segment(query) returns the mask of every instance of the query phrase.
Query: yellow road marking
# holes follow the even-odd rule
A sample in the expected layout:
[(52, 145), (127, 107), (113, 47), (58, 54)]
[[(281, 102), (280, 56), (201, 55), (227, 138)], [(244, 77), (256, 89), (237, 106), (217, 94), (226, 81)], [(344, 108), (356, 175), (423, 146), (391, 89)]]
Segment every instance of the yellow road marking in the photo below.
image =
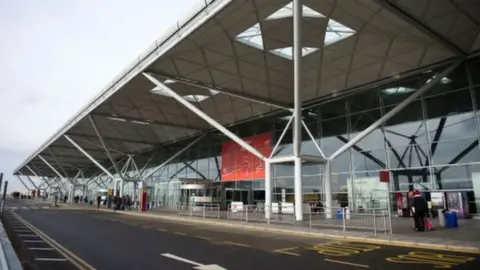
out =
[(379, 246), (373, 245), (360, 243), (342, 242), (334, 242), (318, 245), (306, 249), (315, 251), (319, 254), (330, 256), (350, 256), (364, 252), (368, 252), (380, 249), (382, 248)]
[(157, 228), (158, 231), (166, 232), (167, 230), (161, 228)]
[(250, 247), (249, 245), (235, 242), (227, 241), (225, 241), (221, 242), (227, 244), (232, 245), (246, 247)]
[(368, 268), (371, 266), (366, 265), (353, 263), (342, 261), (330, 259), (326, 259), (324, 260), (328, 262), (342, 264), (352, 266), (364, 268)]
[(61, 245), (44, 233), (15, 213), (12, 213), (13, 216), (41, 238), (63, 256), (80, 270), (96, 270), (95, 268), (79, 257)]
[(212, 238), (201, 236), (195, 236), (198, 238), (206, 240), (210, 240)]
[(448, 269), (463, 263), (467, 263), (471, 261), (475, 260), (475, 258), (471, 257), (452, 255), (440, 254), (436, 253), (418, 252), (410, 252), (407, 254), (399, 255), (395, 257), (386, 258), (385, 260), (389, 262), (395, 263), (412, 264), (425, 264), (434, 266), (435, 268), (439, 268)]
[(292, 252), (289, 251), (293, 250), (298, 249), (298, 247), (289, 247), (291, 248), (287, 248), (281, 249), (273, 250), (273, 252), (278, 253), (294, 256), (300, 256), (300, 254)]
[(175, 232), (174, 234), (185, 236), (188, 234), (181, 232)]

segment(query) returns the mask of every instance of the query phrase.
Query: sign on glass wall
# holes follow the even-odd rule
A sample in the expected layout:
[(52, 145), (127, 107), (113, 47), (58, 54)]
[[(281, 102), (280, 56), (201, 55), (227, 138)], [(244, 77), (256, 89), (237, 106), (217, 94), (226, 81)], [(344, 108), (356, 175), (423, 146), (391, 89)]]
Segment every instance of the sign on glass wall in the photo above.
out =
[[(265, 179), (265, 165), (263, 161), (233, 141), (222, 144), (222, 181), (235, 181), (248, 180)], [(272, 149), (272, 133), (265, 133), (260, 135), (244, 138), (243, 140), (251, 145), (266, 157), (270, 156)]]

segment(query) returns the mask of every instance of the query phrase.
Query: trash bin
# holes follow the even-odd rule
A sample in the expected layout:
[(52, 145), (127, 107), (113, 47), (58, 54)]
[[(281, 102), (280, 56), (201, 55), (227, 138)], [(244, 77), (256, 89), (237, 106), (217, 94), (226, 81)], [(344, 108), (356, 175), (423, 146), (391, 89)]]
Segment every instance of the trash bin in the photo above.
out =
[(455, 211), (447, 211), (445, 214), (445, 220), (446, 228), (456, 228), (458, 227), (458, 223), (457, 214)]
[(343, 220), (343, 209), (341, 208), (339, 209), (338, 209), (336, 214), (337, 220)]
[(439, 226), (441, 227), (445, 227), (445, 218), (444, 209), (438, 209), (438, 218)]

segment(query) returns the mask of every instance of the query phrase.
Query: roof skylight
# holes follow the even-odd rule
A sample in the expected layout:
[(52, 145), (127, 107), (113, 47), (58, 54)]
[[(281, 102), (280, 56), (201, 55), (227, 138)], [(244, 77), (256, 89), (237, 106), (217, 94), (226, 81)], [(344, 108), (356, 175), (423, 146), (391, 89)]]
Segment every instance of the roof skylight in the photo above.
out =
[[(214, 96), (220, 93), (219, 91), (211, 89), (207, 90), (209, 91), (210, 95), (195, 94), (191, 95), (187, 95), (183, 96), (184, 99), (190, 102), (200, 102), (206, 99)], [(172, 96), (161, 87), (157, 86), (150, 90), (151, 93), (167, 97), (171, 97)], [(171, 82), (175, 84), (175, 81)], [(165, 82), (163, 83), (167, 84), (169, 83)]]
[[(282, 48), (270, 50), (270, 52), (284, 58), (291, 60), (293, 60), (293, 47), (285, 47), (287, 48)], [(320, 49), (313, 47), (303, 47), (302, 50), (302, 56), (304, 57)]]
[(400, 87), (393, 87), (382, 90), (383, 93), (388, 95), (401, 94), (405, 94), (410, 93), (416, 91), (416, 89), (408, 87), (398, 86)]
[[(324, 43), (324, 47), (328, 46), (345, 39), (357, 33), (356, 31), (332, 19), (329, 19), (325, 30)], [(260, 50), (264, 50), (264, 44), (261, 27), (259, 23), (257, 23), (235, 37), (237, 41)], [(265, 21), (277, 20), (292, 17), (293, 15), (293, 4), (291, 1), (290, 3), (268, 16)], [(269, 52), (286, 59), (293, 60), (291, 45), (286, 47), (273, 49), (269, 51)], [(326, 18), (326, 16), (318, 12), (307, 6), (303, 5), (303, 17), (318, 18)], [(304, 57), (320, 49), (321, 48), (308, 47), (304, 47), (302, 55)]]
[[(281, 8), (266, 18), (265, 20), (269, 20), (280, 19), (284, 18), (293, 17), (293, 2), (290, 2), (290, 3)], [(324, 15), (304, 5), (303, 4), (302, 12), (304, 17), (317, 17), (321, 18), (325, 17)]]
[(236, 40), (250, 46), (263, 50), (264, 46), (263, 45), (263, 39), (260, 24), (258, 23), (243, 32), (238, 35), (237, 34)]

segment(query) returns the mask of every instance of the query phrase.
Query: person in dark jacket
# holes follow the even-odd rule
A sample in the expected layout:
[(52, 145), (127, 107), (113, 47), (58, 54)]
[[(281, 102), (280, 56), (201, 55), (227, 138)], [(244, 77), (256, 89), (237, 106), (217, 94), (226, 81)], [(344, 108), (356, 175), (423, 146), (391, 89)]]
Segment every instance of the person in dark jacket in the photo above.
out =
[(428, 209), (427, 203), (426, 201), (418, 190), (414, 190), (414, 194), (412, 206), (412, 211), (414, 216), (415, 222), (415, 227), (417, 231), (425, 231), (425, 216), (426, 212)]

